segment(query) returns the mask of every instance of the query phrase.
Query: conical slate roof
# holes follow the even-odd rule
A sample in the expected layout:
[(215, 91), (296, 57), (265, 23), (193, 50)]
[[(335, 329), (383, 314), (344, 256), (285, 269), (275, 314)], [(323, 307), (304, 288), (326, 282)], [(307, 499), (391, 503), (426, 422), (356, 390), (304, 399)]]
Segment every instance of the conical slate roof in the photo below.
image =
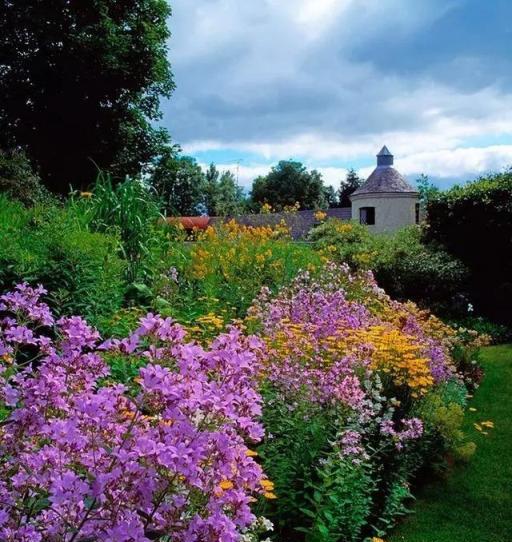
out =
[(416, 194), (417, 192), (396, 169), (392, 167), (393, 163), (393, 156), (385, 145), (377, 156), (377, 166), (360, 188), (353, 192), (353, 195), (376, 193), (411, 193)]

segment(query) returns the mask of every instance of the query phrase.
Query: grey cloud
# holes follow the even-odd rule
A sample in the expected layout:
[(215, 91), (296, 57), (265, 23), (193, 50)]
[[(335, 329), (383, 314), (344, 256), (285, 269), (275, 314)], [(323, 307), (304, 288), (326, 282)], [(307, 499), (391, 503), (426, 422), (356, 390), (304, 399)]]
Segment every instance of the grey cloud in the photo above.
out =
[[(391, 0), (377, 3), (359, 0), (320, 30), (319, 37), (309, 42), (286, 17), (293, 17), (293, 11), (284, 13), (277, 2), (217, 0), (174, 0), (174, 16), (170, 23), (174, 34), (171, 53), (177, 85), (176, 94), (165, 107), (164, 121), (176, 141), (183, 143), (198, 140), (218, 140), (230, 145), (239, 141), (262, 142), (282, 139), (304, 133), (323, 133), (358, 137), (393, 130), (420, 130), (428, 127), (429, 118), (421, 116), (425, 108), (438, 106), (447, 118), (486, 118), (490, 104), (468, 102), (463, 95), (508, 80), (512, 73), (501, 39), (490, 38), (493, 45), (484, 47), (480, 58), (476, 37), (471, 35), (479, 21), (469, 18), (464, 9), (475, 9), (474, 0), (452, 2)], [(461, 96), (461, 100), (436, 102), (435, 92), (429, 94), (428, 90), (437, 85)], [(458, 20), (467, 27), (467, 56), (464, 43), (456, 40), (464, 34), (458, 31), (453, 41), (448, 34)], [(485, 25), (479, 38), (485, 40), (493, 25)], [(494, 65), (487, 60), (491, 52), (495, 59)], [(482, 12), (487, 8), (479, 1)]]

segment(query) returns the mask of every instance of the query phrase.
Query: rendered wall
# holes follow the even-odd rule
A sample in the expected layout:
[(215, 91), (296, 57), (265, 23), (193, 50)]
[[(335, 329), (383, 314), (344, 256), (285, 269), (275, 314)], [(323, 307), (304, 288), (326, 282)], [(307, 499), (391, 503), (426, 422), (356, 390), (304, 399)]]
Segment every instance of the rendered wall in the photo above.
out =
[(379, 233), (384, 232), (390, 232), (407, 225), (415, 224), (415, 204), (419, 202), (419, 196), (414, 194), (367, 194), (369, 195), (352, 196), (352, 219), (359, 222), (359, 209), (362, 207), (375, 207), (375, 225), (369, 225), (368, 227), (371, 231)]

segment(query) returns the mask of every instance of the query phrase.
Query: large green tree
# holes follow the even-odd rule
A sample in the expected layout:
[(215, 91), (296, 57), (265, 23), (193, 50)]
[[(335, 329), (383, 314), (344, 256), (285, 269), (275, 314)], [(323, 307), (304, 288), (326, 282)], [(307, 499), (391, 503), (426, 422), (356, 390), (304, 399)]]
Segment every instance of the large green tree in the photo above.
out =
[(168, 147), (157, 159), (149, 181), (163, 202), (165, 212), (171, 215), (192, 216), (207, 212), (205, 201), (205, 194), (206, 182), (205, 175), (200, 166), (193, 157), (182, 155), (177, 147)]
[(137, 173), (159, 150), (168, 137), (165, 131), (154, 127), (154, 121), (160, 117), (159, 101), (162, 96), (169, 97), (173, 89), (173, 82), (167, 55), (169, 5), (165, 0), (4, 0), (0, 5), (0, 149), (22, 148), (39, 170), (43, 180), (53, 191), (66, 192), (70, 184), (83, 187), (92, 180), (97, 166), (109, 170), (117, 178)]
[(251, 195), (253, 202), (259, 205), (267, 203), (277, 210), (299, 203), (301, 209), (310, 209), (320, 207), (324, 207), (326, 203), (325, 198), (324, 186), (321, 174), (315, 170), (308, 171), (301, 162), (288, 160), (290, 161), (280, 161), (267, 175), (254, 180)]

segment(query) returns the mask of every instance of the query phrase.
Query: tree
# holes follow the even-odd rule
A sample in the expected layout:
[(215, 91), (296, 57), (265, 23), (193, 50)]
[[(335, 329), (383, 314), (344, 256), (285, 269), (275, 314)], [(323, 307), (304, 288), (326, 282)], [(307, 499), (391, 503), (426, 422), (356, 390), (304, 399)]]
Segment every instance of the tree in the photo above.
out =
[(150, 183), (162, 200), (165, 211), (169, 214), (187, 216), (191, 216), (206, 212), (205, 197), (206, 178), (202, 170), (193, 157), (181, 155), (176, 147), (168, 147), (157, 160), (150, 178)]
[(339, 202), (338, 199), (336, 192), (332, 186), (330, 185), (324, 187), (324, 196), (326, 203), (329, 208), (333, 208), (337, 207)]
[(228, 170), (220, 173), (212, 162), (205, 173), (204, 200), (207, 213), (211, 216), (232, 216), (241, 214), (244, 210), (245, 206), (245, 198), (243, 190), (237, 183), (236, 179), (232, 172)]
[(205, 174), (205, 184), (204, 201), (207, 211), (208, 215), (212, 216), (216, 216), (215, 206), (216, 208), (216, 201), (218, 189), (219, 177), (220, 173), (216, 167), (214, 163), (210, 163), (209, 167)]
[(363, 181), (358, 175), (356, 171), (352, 168), (350, 168), (347, 173), (345, 179), (340, 183), (339, 196), (339, 203), (340, 207), (351, 207), (351, 201), (349, 196), (358, 188), (362, 185)]
[(0, 147), (6, 150), (21, 148), (38, 169), (45, 184), (54, 191), (67, 192), (70, 183), (81, 188), (90, 182), (96, 174), (96, 166), (108, 170), (118, 178), (139, 173), (168, 139), (167, 131), (153, 127), (153, 122), (160, 117), (159, 104), (161, 96), (169, 97), (174, 87), (167, 56), (168, 18), (170, 11), (166, 0), (96, 0), (92, 2), (77, 1), (29, 0), (22, 2), (5, 0), (0, 7)]
[(259, 177), (254, 180), (251, 195), (252, 201), (259, 205), (267, 203), (277, 210), (299, 203), (301, 209), (309, 209), (319, 207), (324, 207), (326, 203), (322, 175), (316, 170), (308, 171), (302, 163), (290, 160), (288, 161), (280, 161), (265, 177)]
[(243, 190), (237, 183), (234, 174), (230, 171), (224, 171), (220, 177), (218, 186), (215, 210), (215, 215), (220, 216), (235, 216), (240, 214), (243, 212), (245, 204), (245, 199)]
[(420, 174), (416, 182), (420, 196), (420, 202), (424, 210), (430, 201), (440, 194), (440, 189), (430, 181), (430, 178), (424, 174)]

